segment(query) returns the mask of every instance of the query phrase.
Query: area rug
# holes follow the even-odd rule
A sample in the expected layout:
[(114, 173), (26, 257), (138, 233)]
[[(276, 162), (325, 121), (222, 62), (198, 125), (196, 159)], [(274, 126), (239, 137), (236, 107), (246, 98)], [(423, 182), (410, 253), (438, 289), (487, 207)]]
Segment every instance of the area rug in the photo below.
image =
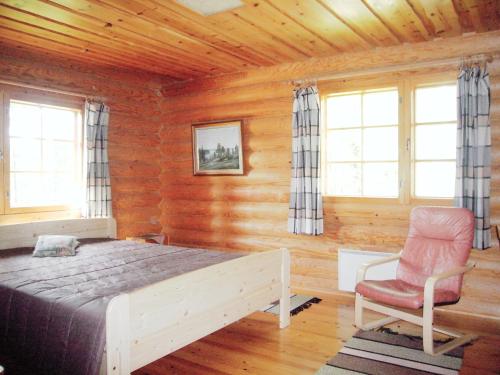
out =
[[(422, 338), (400, 334), (387, 330), (381, 331), (359, 331), (349, 340), (345, 343), (344, 347), (319, 370), (315, 375), (352, 375), (356, 374), (391, 375), (441, 374), (445, 375), (458, 374), (462, 364), (464, 348), (460, 347), (453, 350), (444, 355), (432, 356), (423, 352)], [(436, 344), (443, 343), (436, 340)]]
[[(313, 304), (317, 304), (321, 302), (321, 299), (312, 296), (295, 294), (290, 296), (290, 315), (295, 315), (308, 308)], [(279, 315), (279, 301), (277, 301), (267, 306), (260, 311), (262, 311), (274, 314), (275, 315)]]

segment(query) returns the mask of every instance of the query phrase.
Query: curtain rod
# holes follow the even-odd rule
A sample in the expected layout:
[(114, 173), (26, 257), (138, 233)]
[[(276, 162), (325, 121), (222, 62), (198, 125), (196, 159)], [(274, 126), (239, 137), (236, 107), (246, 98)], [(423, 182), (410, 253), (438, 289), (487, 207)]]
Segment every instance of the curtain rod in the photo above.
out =
[(4, 84), (21, 87), (33, 89), (50, 92), (53, 93), (62, 94), (70, 96), (79, 97), (85, 99), (90, 99), (94, 98), (94, 97), (78, 93), (67, 91), (49, 88), (41, 86), (39, 86), (28, 84), (12, 81), (0, 79), (0, 84)]
[(301, 79), (288, 81), (289, 84), (300, 85), (307, 83), (315, 83), (322, 81), (356, 77), (361, 76), (379, 73), (386, 73), (409, 70), (421, 68), (427, 68), (440, 66), (453, 65), (459, 66), (465, 62), (469, 61), (476, 62), (486, 62), (490, 63), (500, 55), (496, 54), (480, 54), (476, 55), (464, 56), (453, 58), (412, 63), (399, 64), (382, 67), (377, 67), (350, 71), (324, 75), (305, 77)]

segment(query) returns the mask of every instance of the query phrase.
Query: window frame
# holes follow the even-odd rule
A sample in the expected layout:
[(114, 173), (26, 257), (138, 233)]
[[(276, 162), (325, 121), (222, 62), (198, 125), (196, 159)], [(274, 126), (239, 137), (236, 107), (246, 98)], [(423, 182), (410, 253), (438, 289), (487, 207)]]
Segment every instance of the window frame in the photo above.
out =
[(78, 111), (79, 119), (81, 123), (79, 131), (79, 142), (81, 146), (79, 153), (79, 169), (77, 173), (80, 177), (80, 182), (83, 188), (84, 154), (84, 131), (83, 116), (85, 104), (84, 100), (61, 94), (57, 94), (49, 93), (38, 90), (4, 85), (0, 85), (0, 91), (2, 100), (1, 107), (2, 114), (0, 124), (0, 144), (3, 157), (0, 161), (0, 215), (38, 214), (63, 212), (72, 213), (80, 212), (82, 210), (72, 205), (60, 205), (25, 207), (10, 207), (10, 147), (9, 124), (10, 101), (13, 100), (29, 102), (44, 105), (67, 108)]
[(327, 122), (327, 109), (326, 101), (328, 97), (337, 94), (358, 91), (375, 90), (393, 87), (397, 88), (399, 97), (398, 152), (398, 185), (399, 197), (368, 197), (327, 195), (327, 178), (322, 178), (322, 194), (326, 201), (336, 202), (383, 203), (381, 204), (441, 205), (450, 206), (454, 198), (430, 197), (423, 198), (414, 196), (415, 174), (415, 91), (417, 87), (456, 83), (456, 71), (447, 69), (446, 70), (429, 73), (412, 71), (408, 72), (396, 72), (384, 74), (377, 76), (362, 76), (357, 78), (325, 82), (319, 83), (321, 95), (322, 111), (321, 164), (322, 176), (327, 176), (326, 146)]

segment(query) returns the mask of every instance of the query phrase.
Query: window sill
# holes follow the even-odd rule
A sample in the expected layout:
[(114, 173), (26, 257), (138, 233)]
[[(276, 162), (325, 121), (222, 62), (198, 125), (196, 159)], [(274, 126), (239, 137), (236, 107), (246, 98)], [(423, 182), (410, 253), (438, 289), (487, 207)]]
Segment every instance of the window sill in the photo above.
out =
[(0, 226), (4, 225), (17, 224), (36, 222), (49, 221), (53, 220), (76, 219), (81, 218), (81, 210), (66, 210), (62, 211), (52, 211), (24, 213), (0, 214)]

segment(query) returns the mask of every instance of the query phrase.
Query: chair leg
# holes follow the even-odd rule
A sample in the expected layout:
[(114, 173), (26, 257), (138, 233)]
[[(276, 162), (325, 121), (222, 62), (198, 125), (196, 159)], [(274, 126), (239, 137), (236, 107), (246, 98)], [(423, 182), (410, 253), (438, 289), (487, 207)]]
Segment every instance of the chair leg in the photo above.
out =
[(423, 310), (423, 318), (422, 322), (423, 336), (423, 344), (424, 352), (428, 354), (434, 355), (433, 331), (433, 307), (434, 309), (433, 303), (424, 303)]
[(360, 293), (356, 293), (355, 298), (355, 326), (359, 328), (362, 328), (363, 324), (363, 297)]
[[(423, 315), (423, 342), (424, 352), (433, 356), (439, 355), (447, 352), (457, 347), (476, 339), (479, 336), (472, 334), (466, 334), (464, 335), (458, 332), (433, 326), (433, 304), (424, 304)], [(434, 347), (433, 336), (433, 331), (439, 332), (456, 338), (451, 341), (436, 348)]]
[(394, 317), (390, 316), (374, 321), (364, 324), (363, 321), (363, 305), (364, 299), (362, 295), (356, 292), (355, 309), (355, 326), (365, 331), (375, 329), (394, 322), (401, 319)]

